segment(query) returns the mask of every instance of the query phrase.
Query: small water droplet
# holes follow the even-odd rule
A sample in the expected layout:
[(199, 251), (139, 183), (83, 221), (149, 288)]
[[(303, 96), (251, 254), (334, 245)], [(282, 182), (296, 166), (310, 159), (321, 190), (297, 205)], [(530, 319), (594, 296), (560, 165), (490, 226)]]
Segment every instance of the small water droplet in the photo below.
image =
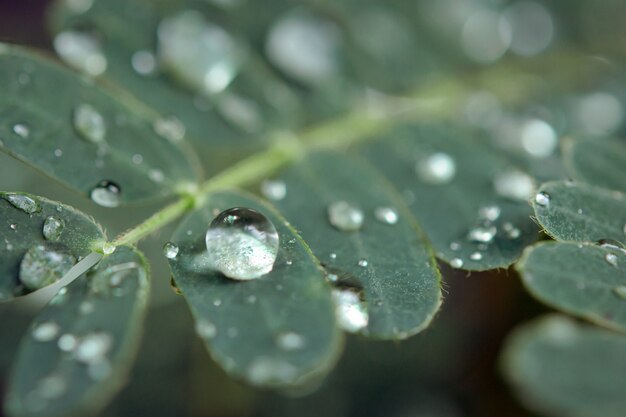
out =
[(145, 50), (141, 50), (135, 52), (132, 56), (131, 60), (131, 64), (134, 71), (140, 75), (146, 76), (150, 75), (154, 73), (156, 69), (156, 59), (153, 53), (149, 51)]
[(462, 259), (458, 258), (454, 258), (450, 261), (450, 265), (454, 268), (460, 268), (462, 267), (464, 263)]
[(430, 155), (424, 158), (420, 158), (417, 162), (415, 168), (419, 179), (424, 182), (433, 185), (441, 185), (449, 183), (454, 179), (456, 172), (456, 164), (453, 158), (449, 154), (439, 152)]
[(502, 225), (502, 227), (506, 235), (509, 239), (516, 239), (520, 237), (521, 235), (521, 231), (511, 223), (507, 222)]
[(305, 345), (305, 340), (303, 336), (297, 333), (293, 332), (285, 332), (279, 334), (276, 338), (276, 343), (279, 348), (289, 351), (294, 350), (298, 350), (302, 349)]
[(358, 266), (362, 267), (364, 268), (368, 266), (368, 261), (365, 259), (360, 259), (358, 262)]
[(78, 308), (79, 314), (84, 315), (88, 315), (94, 312), (95, 311), (95, 307), (93, 303), (89, 301), (82, 301), (79, 306)]
[(613, 292), (619, 297), (626, 300), (626, 285), (622, 285), (613, 288)]
[(547, 207), (550, 203), (550, 199), (551, 199), (550, 195), (546, 192), (544, 191), (540, 191), (542, 192), (537, 193), (535, 197), (535, 202), (538, 206), (543, 207)]
[(397, 223), (399, 217), (397, 212), (395, 208), (391, 207), (377, 207), (374, 213), (377, 220), (381, 222), (386, 224), (393, 225)]
[(254, 295), (249, 295), (246, 300), (246, 302), (251, 303), (249, 304), (254, 304), (256, 301), (256, 296)]
[(60, 33), (54, 38), (53, 45), (56, 52), (62, 60), (71, 66), (91, 76), (98, 76), (104, 73), (107, 67), (107, 60), (102, 50), (99, 40), (94, 36), (90, 34), (76, 31), (65, 31)]
[(364, 214), (359, 208), (345, 201), (338, 201), (329, 205), (328, 210), (329, 221), (333, 226), (342, 231), (357, 231), (362, 227), (364, 219)]
[(480, 208), (478, 212), (479, 218), (481, 220), (492, 222), (496, 221), (499, 217), (501, 213), (500, 207), (496, 205), (487, 205), (489, 206), (484, 206)]
[(34, 340), (41, 342), (46, 342), (54, 340), (60, 332), (60, 326), (56, 322), (50, 321), (44, 321), (35, 326), (32, 330), (31, 334)]
[(335, 253), (330, 253), (329, 256), (330, 259), (333, 260), (337, 259), (337, 254)]
[(42, 288), (55, 282), (62, 278), (76, 263), (76, 259), (70, 254), (64, 246), (57, 243), (48, 243), (35, 245), (28, 249), (20, 263), (19, 276), (20, 281), (28, 290), (36, 290)]
[(103, 332), (94, 332), (88, 334), (80, 339), (78, 344), (74, 350), (74, 356), (76, 360), (82, 363), (89, 364), (96, 363), (104, 360), (106, 355), (113, 345), (113, 339), (110, 334)]
[(58, 148), (54, 150), (54, 156), (57, 157), (61, 157), (63, 155), (63, 151), (60, 149)]
[(92, 201), (101, 206), (106, 207), (118, 207), (120, 200), (121, 190), (120, 186), (113, 182), (108, 180), (103, 180), (91, 190), (90, 197)]
[(79, 341), (78, 337), (72, 334), (67, 333), (61, 336), (58, 341), (57, 345), (61, 351), (66, 352), (71, 352), (75, 350), (78, 345)]
[(15, 231), (16, 229), (17, 231), (17, 224), (12, 223), (12, 224), (9, 225), (10, 229)]
[(222, 302), (221, 299), (216, 299), (213, 301), (213, 305), (216, 307), (217, 307), (221, 306)]
[(108, 255), (110, 255), (115, 252), (115, 251), (117, 247), (116, 245), (110, 242), (106, 242), (103, 244), (102, 251), (103, 249), (103, 254)]
[(177, 117), (173, 116), (169, 116), (156, 119), (153, 124), (153, 130), (160, 136), (171, 142), (180, 142), (185, 137), (186, 129), (184, 124)]
[(336, 313), (338, 324), (341, 328), (349, 332), (357, 332), (363, 329), (368, 325), (369, 317), (365, 304), (361, 301), (358, 293), (351, 289), (333, 289), (332, 295), (336, 308)]
[(262, 214), (254, 210), (247, 208), (236, 207), (221, 212), (212, 222), (206, 234), (206, 244), (208, 252), (208, 263), (212, 269), (219, 271), (229, 278), (240, 280), (246, 280), (259, 278), (272, 270), (277, 256), (279, 245), (279, 238), (277, 230), (271, 221)]
[(271, 200), (277, 201), (282, 200), (286, 197), (287, 189), (285, 182), (281, 180), (264, 180), (261, 185), (261, 192), (263, 196)]
[(22, 123), (18, 123), (14, 125), (13, 125), (12, 129), (15, 134), (20, 137), (24, 139), (28, 138), (30, 134), (30, 129), (26, 124)]
[(143, 156), (140, 154), (134, 154), (131, 159), (134, 165), (139, 165), (143, 163)]
[(90, 104), (81, 104), (74, 109), (72, 121), (74, 128), (79, 136), (83, 139), (91, 143), (97, 144), (101, 144), (104, 142), (106, 134), (106, 124), (102, 115)]
[(617, 266), (618, 262), (618, 260), (617, 255), (616, 255), (612, 253), (607, 253), (604, 258), (606, 262), (613, 266)]
[(460, 250), (461, 248), (461, 244), (458, 242), (451, 242), (449, 246), (451, 250), (456, 251)]
[(468, 234), (468, 239), (473, 242), (488, 243), (492, 242), (497, 232), (497, 228), (494, 226), (477, 227), (470, 230)]
[(483, 256), (480, 252), (474, 252), (468, 256), (472, 260), (477, 261), (482, 260)]
[(51, 241), (55, 241), (59, 239), (64, 228), (65, 224), (63, 220), (57, 217), (50, 216), (44, 221), (43, 228), (43, 234), (44, 238)]
[(161, 170), (157, 169), (151, 169), (148, 173), (148, 177), (153, 181), (156, 183), (159, 183), (163, 182), (164, 178), (164, 174)]
[(201, 319), (196, 322), (195, 329), (197, 335), (203, 339), (210, 339), (216, 336), (217, 332), (217, 329), (215, 325), (206, 319)]
[(501, 173), (494, 178), (493, 185), (496, 192), (500, 196), (519, 201), (527, 201), (533, 195), (535, 188), (535, 183), (534, 179), (524, 172), (517, 170), (510, 170)]
[(171, 242), (167, 242), (164, 246), (163, 248), (163, 252), (166, 258), (171, 259), (175, 259), (177, 256), (179, 252), (179, 247)]
[(33, 198), (29, 196), (22, 194), (4, 194), (4, 199), (8, 201), (12, 205), (16, 208), (28, 214), (32, 214), (41, 210), (39, 203)]

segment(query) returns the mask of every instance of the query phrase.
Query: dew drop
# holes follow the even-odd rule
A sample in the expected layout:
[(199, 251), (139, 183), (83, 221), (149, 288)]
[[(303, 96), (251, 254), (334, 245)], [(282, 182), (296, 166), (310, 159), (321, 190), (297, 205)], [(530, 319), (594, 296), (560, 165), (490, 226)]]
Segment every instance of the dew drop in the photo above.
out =
[(165, 177), (164, 174), (161, 170), (157, 169), (152, 169), (148, 172), (148, 176), (154, 183), (162, 183)]
[(489, 206), (484, 206), (480, 208), (478, 213), (479, 215), (479, 219), (482, 220), (492, 222), (496, 221), (500, 217), (501, 211), (500, 207), (496, 205), (487, 205)]
[(345, 201), (338, 201), (329, 205), (328, 210), (328, 215), (331, 225), (342, 231), (357, 231), (362, 227), (364, 219), (364, 215), (361, 209)]
[(177, 256), (179, 252), (179, 247), (171, 242), (167, 242), (164, 246), (163, 248), (163, 252), (166, 258), (171, 259), (175, 259)]
[(357, 264), (359, 264), (357, 265), (364, 268), (368, 266), (368, 261), (365, 259), (360, 259)]
[(140, 154), (134, 154), (131, 158), (133, 164), (138, 165), (142, 164), (143, 162), (143, 156)]
[(485, 226), (483, 227), (477, 227), (470, 230), (468, 234), (468, 239), (473, 242), (488, 243), (492, 242), (497, 232), (497, 228), (494, 226)]
[(107, 60), (102, 51), (101, 45), (97, 38), (90, 34), (76, 31), (65, 31), (60, 33), (54, 38), (53, 45), (56, 52), (64, 62), (78, 70), (83, 72), (91, 76), (98, 76), (104, 73), (107, 67)]
[(264, 180), (261, 185), (261, 194), (268, 199), (276, 201), (283, 200), (286, 196), (287, 192), (287, 188), (285, 182), (281, 180)]
[(535, 195), (535, 203), (539, 206), (543, 207), (547, 207), (550, 203), (550, 199), (551, 199), (550, 195), (546, 192), (545, 191), (541, 191)]
[(147, 76), (153, 74), (156, 69), (156, 59), (153, 53), (149, 51), (145, 50), (141, 50), (136, 52), (132, 55), (131, 62), (132, 67), (136, 73), (143, 76)]
[(217, 332), (216, 325), (205, 319), (201, 319), (196, 322), (195, 329), (197, 335), (203, 339), (210, 339), (216, 336)]
[(374, 213), (377, 220), (381, 222), (386, 224), (393, 225), (397, 223), (399, 218), (398, 214), (395, 208), (391, 207), (377, 207)]
[(305, 347), (305, 340), (303, 336), (297, 333), (293, 332), (285, 332), (279, 334), (276, 338), (276, 343), (278, 347), (286, 351), (299, 350)]
[(103, 361), (113, 344), (113, 339), (110, 334), (103, 332), (94, 332), (82, 337), (73, 352), (76, 360), (82, 363), (91, 364)]
[(17, 225), (13, 223), (9, 225), (10, 229), (15, 231), (16, 229), (17, 231)]
[(472, 260), (477, 261), (482, 260), (483, 256), (480, 252), (474, 252), (468, 256)]
[(72, 334), (64, 334), (58, 339), (57, 345), (61, 351), (66, 352), (71, 352), (75, 350), (78, 345), (79, 341), (78, 337)]
[(526, 201), (532, 196), (535, 189), (535, 183), (532, 177), (522, 171), (514, 170), (509, 170), (501, 173), (494, 178), (493, 183), (495, 191), (500, 196), (519, 201)]
[(261, 213), (249, 208), (235, 207), (221, 212), (212, 222), (206, 234), (206, 244), (208, 252), (208, 263), (212, 269), (219, 271), (229, 278), (240, 280), (247, 280), (259, 278), (272, 270), (278, 253), (279, 245), (279, 238), (277, 230), (271, 221)]
[(41, 210), (39, 203), (33, 198), (23, 194), (4, 194), (4, 198), (12, 205), (16, 208), (28, 214), (32, 214)]
[(19, 275), (20, 282), (29, 290), (36, 290), (42, 288), (55, 282), (62, 278), (76, 263), (76, 259), (70, 254), (64, 246), (57, 243), (46, 243), (32, 246), (26, 253), (20, 262)]
[(460, 250), (461, 248), (461, 244), (458, 242), (452, 241), (449, 246), (451, 250), (456, 251)]
[(30, 129), (26, 124), (22, 123), (18, 123), (14, 125), (13, 125), (12, 129), (15, 134), (20, 137), (24, 139), (28, 138), (30, 134)]
[(365, 328), (368, 324), (369, 316), (365, 305), (360, 299), (359, 295), (356, 291), (349, 289), (334, 289), (332, 292), (332, 297), (336, 307), (336, 315), (339, 326), (346, 331), (355, 333)]
[(31, 334), (34, 340), (41, 342), (46, 342), (54, 340), (59, 334), (61, 329), (59, 325), (55, 322), (51, 321), (44, 321), (35, 326), (32, 330)]
[(511, 223), (507, 222), (502, 225), (502, 227), (506, 235), (509, 239), (516, 239), (520, 237), (521, 235), (521, 231)]
[(43, 227), (43, 235), (45, 239), (52, 241), (58, 240), (64, 228), (65, 224), (63, 220), (57, 217), (51, 216), (48, 216), (44, 222)]
[(179, 119), (174, 116), (169, 116), (156, 119), (153, 124), (153, 130), (160, 136), (171, 142), (178, 142), (182, 140), (185, 136), (186, 130), (185, 126)]
[(415, 168), (419, 179), (426, 183), (434, 185), (441, 185), (449, 183), (454, 179), (456, 172), (456, 164), (453, 158), (449, 155), (445, 153), (434, 153), (424, 158), (420, 158), (417, 162)]
[(608, 253), (606, 254), (605, 254), (604, 258), (606, 262), (613, 266), (617, 266), (618, 262), (618, 260), (617, 255), (616, 255), (612, 253)]
[(106, 242), (103, 244), (102, 251), (103, 249), (103, 254), (108, 255), (110, 255), (115, 252), (116, 248), (117, 248), (116, 245), (110, 242)]
[(454, 268), (460, 268), (462, 267), (464, 263), (462, 259), (458, 258), (454, 258), (450, 261), (450, 265)]
[(74, 109), (73, 116), (73, 125), (75, 130), (82, 139), (95, 144), (101, 144), (104, 142), (106, 134), (106, 125), (103, 117), (92, 105), (86, 104), (81, 104)]
[(92, 201), (101, 206), (110, 208), (118, 206), (120, 201), (121, 189), (117, 184), (111, 181), (107, 180), (103, 180), (95, 187), (91, 190), (90, 197)]

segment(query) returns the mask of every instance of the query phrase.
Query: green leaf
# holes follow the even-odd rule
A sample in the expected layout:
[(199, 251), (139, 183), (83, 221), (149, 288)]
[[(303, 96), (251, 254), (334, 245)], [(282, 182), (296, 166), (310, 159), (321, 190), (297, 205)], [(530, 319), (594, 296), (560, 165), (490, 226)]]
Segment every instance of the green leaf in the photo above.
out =
[(142, 255), (130, 247), (118, 247), (115, 253), (104, 259), (93, 269), (59, 291), (49, 304), (36, 318), (32, 327), (24, 337), (12, 372), (5, 408), (11, 416), (80, 416), (96, 414), (125, 383), (138, 347), (149, 293), (148, 268)]
[(1, 44), (0, 49), (0, 82), (5, 87), (0, 97), (0, 133), (1, 149), (10, 154), (88, 196), (103, 181), (112, 182), (122, 190), (105, 201), (96, 197), (94, 201), (107, 206), (132, 203), (173, 195), (181, 185), (196, 181), (195, 163), (180, 145), (155, 133), (155, 119), (142, 109), (129, 107), (116, 99), (100, 87), (51, 61), (22, 48)]
[[(535, 226), (530, 218), (531, 210), (526, 201), (532, 191), (532, 179), (514, 167), (504, 156), (485, 146), (467, 131), (448, 127), (422, 126), (407, 126), (395, 130), (365, 146), (362, 151), (368, 158), (404, 195), (406, 202), (426, 234), (440, 259), (467, 270), (484, 270), (507, 267), (517, 259), (525, 247), (536, 240), (538, 236)], [(428, 167), (435, 159), (430, 159), (437, 154), (449, 155), (454, 165), (455, 172), (452, 178), (434, 174)], [(470, 238), (470, 234), (477, 231), (484, 235), (479, 239)], [(500, 213), (495, 221), (487, 221), (486, 217), (494, 216), (494, 211)], [(439, 164), (439, 168), (449, 173), (449, 164)], [(481, 214), (483, 208), (495, 208), (487, 215)], [(496, 233), (491, 240), (487, 239), (489, 234), (493, 235), (494, 226)]]
[[(356, 285), (362, 287), (368, 307), (369, 321), (363, 333), (375, 338), (401, 339), (417, 333), (428, 325), (441, 304), (440, 277), (433, 257), (415, 221), (401, 198), (376, 170), (367, 164), (354, 158), (339, 154), (319, 153), (308, 156), (286, 171), (281, 177), (287, 188), (287, 198), (276, 201), (276, 205), (296, 228), (329, 272), (339, 277), (338, 285)], [(342, 231), (330, 224), (328, 211), (331, 204), (344, 201), (361, 210), (365, 220), (360, 231)], [(392, 225), (376, 219), (376, 209), (390, 208), (395, 217)], [(359, 266), (360, 259), (367, 261), (367, 267)]]
[[(188, 216), (173, 235), (171, 242), (179, 248), (179, 254), (169, 262), (176, 284), (189, 304), (197, 325), (198, 332), (203, 338), (211, 355), (229, 374), (256, 386), (286, 387), (305, 383), (324, 374), (333, 366), (339, 354), (342, 338), (335, 324), (334, 311), (329, 289), (324, 280), (322, 270), (308, 248), (292, 228), (271, 208), (252, 197), (236, 192), (224, 192), (210, 195), (205, 205)], [(259, 211), (272, 221), (279, 233), (280, 247), (273, 271), (258, 279), (249, 281), (234, 281), (200, 266), (206, 253), (205, 235), (209, 224), (218, 212), (233, 207), (246, 207)], [(302, 344), (292, 349), (283, 347), (280, 339), (293, 334)]]
[(596, 185), (601, 187), (626, 192), (626, 181), (623, 180), (626, 176), (626, 147), (622, 141), (600, 138), (596, 138), (592, 140), (573, 140), (565, 144), (563, 148), (564, 152), (564, 160), (570, 174), (573, 178), (592, 185)]
[(598, 187), (567, 182), (549, 182), (541, 186), (536, 199), (532, 202), (537, 220), (547, 234), (557, 240), (568, 241), (582, 241), (595, 242), (606, 239), (624, 241), (626, 230), (626, 197), (623, 193), (616, 191), (609, 191)]
[(502, 370), (523, 404), (533, 410), (553, 417), (623, 417), (626, 406), (626, 337), (593, 326), (581, 325), (564, 316), (553, 315), (523, 326), (515, 331), (508, 339), (502, 357)]
[(100, 227), (93, 219), (70, 207), (44, 198), (24, 193), (0, 192), (0, 246), (0, 301), (8, 300), (46, 286), (62, 278), (76, 262), (80, 258), (84, 257), (103, 244), (105, 240), (104, 233)]
[(561, 310), (590, 320), (596, 323), (618, 330), (626, 331), (626, 252), (617, 248), (612, 249), (598, 246), (569, 243), (558, 243), (550, 242), (537, 245), (528, 249), (516, 267), (526, 288), (534, 297), (551, 306)]

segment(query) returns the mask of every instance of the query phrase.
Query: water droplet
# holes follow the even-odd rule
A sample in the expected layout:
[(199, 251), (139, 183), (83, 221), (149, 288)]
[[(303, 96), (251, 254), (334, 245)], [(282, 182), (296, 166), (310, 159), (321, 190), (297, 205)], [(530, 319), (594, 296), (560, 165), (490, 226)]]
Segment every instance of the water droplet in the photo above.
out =
[(28, 138), (30, 134), (30, 129), (26, 124), (22, 123), (18, 123), (14, 125), (13, 125), (12, 129), (15, 134), (20, 137), (24, 139)]
[(10, 229), (15, 231), (16, 229), (17, 231), (17, 225), (13, 223), (9, 225)]
[(461, 248), (461, 244), (458, 242), (451, 242), (449, 246), (451, 250), (456, 251), (460, 250)]
[(143, 163), (143, 156), (140, 154), (134, 154), (131, 159), (134, 165), (139, 165)]
[(521, 144), (525, 151), (533, 157), (542, 158), (552, 155), (558, 145), (558, 137), (551, 125), (540, 119), (533, 119), (526, 122), (521, 129)]
[(297, 10), (284, 15), (271, 27), (265, 43), (265, 51), (270, 61), (277, 67), (289, 76), (306, 84), (317, 84), (325, 81), (338, 72), (338, 52), (340, 40), (340, 31), (332, 22), (318, 18), (314, 15)]
[(121, 188), (115, 183), (111, 181), (107, 180), (102, 180), (97, 186), (93, 188), (90, 194), (90, 199), (97, 204), (104, 207), (117, 207), (119, 204), (121, 192)]
[(478, 213), (479, 219), (484, 221), (493, 222), (497, 220), (501, 214), (501, 210), (499, 206), (495, 205), (487, 205), (489, 206), (484, 206), (479, 209)]
[(368, 261), (365, 259), (360, 259), (357, 264), (359, 264), (357, 265), (364, 268), (368, 266)]
[(181, 82), (195, 91), (200, 91), (206, 94), (214, 94), (223, 91), (231, 82), (237, 74), (242, 63), (245, 53), (232, 36), (215, 24), (207, 22), (201, 13), (187, 10), (165, 19), (158, 26), (158, 56), (161, 66), (168, 71)]
[(155, 132), (160, 136), (172, 142), (177, 142), (181, 141), (185, 137), (186, 129), (184, 124), (177, 118), (173, 116), (169, 116), (156, 119), (153, 124), (153, 128)]
[(445, 153), (434, 153), (424, 158), (420, 158), (416, 164), (416, 172), (420, 180), (426, 183), (434, 185), (440, 185), (449, 183), (453, 180), (456, 173), (456, 164), (453, 158), (449, 155)]
[(616, 255), (612, 253), (607, 253), (604, 258), (606, 262), (613, 266), (617, 266), (618, 262), (618, 260), (617, 255)]
[(625, 246), (620, 242), (616, 240), (612, 239), (602, 239), (597, 242), (599, 246), (605, 249), (614, 250), (620, 251), (626, 254), (626, 246)]
[(331, 260), (335, 260), (337, 258), (337, 254), (335, 253), (331, 253), (330, 252), (329, 257)]
[(226, 276), (233, 279), (244, 280), (259, 278), (271, 271), (277, 256), (279, 245), (279, 238), (276, 228), (269, 219), (262, 214), (252, 209), (235, 207), (221, 212), (212, 222), (206, 234), (206, 244), (208, 252), (208, 262), (212, 269), (222, 272)]
[(44, 222), (43, 227), (43, 234), (44, 238), (51, 241), (55, 241), (59, 239), (65, 225), (64, 221), (62, 219), (52, 216), (48, 216)]
[(78, 345), (79, 341), (78, 337), (72, 334), (64, 334), (58, 339), (57, 345), (61, 351), (66, 352), (73, 352)]
[(501, 173), (494, 178), (493, 183), (495, 191), (500, 196), (519, 201), (527, 201), (533, 195), (535, 188), (535, 183), (532, 177), (521, 171), (515, 170), (509, 170)]
[(535, 202), (538, 206), (543, 207), (547, 207), (550, 203), (550, 199), (551, 199), (550, 195), (546, 192), (544, 191), (540, 191), (542, 192), (537, 193), (535, 197)]
[(279, 334), (276, 338), (276, 343), (278, 347), (284, 350), (290, 351), (291, 350), (298, 350), (302, 349), (305, 345), (305, 340), (303, 336), (297, 333), (293, 332), (285, 332)]
[(522, 232), (511, 223), (507, 222), (502, 225), (502, 227), (506, 235), (509, 239), (516, 239), (520, 237)]
[(82, 337), (73, 352), (76, 360), (82, 363), (89, 364), (96, 363), (104, 360), (106, 355), (113, 345), (113, 339), (110, 334), (103, 332), (94, 332)]
[(266, 357), (258, 357), (253, 360), (247, 370), (246, 375), (248, 382), (254, 385), (267, 386), (275, 385), (282, 386), (293, 384), (296, 380), (298, 376), (298, 369), (289, 363), (282, 360)]
[(619, 297), (626, 300), (626, 285), (622, 285), (613, 288), (613, 292)]
[(60, 332), (60, 326), (56, 322), (50, 321), (44, 321), (35, 326), (32, 330), (31, 334), (34, 340), (41, 342), (46, 342), (54, 340)]
[(339, 201), (331, 204), (328, 208), (328, 213), (330, 224), (342, 231), (357, 231), (362, 227), (364, 219), (364, 214), (359, 208), (345, 201)]
[(205, 319), (201, 319), (196, 322), (195, 330), (198, 336), (204, 339), (210, 339), (216, 336), (217, 330), (215, 325), (209, 321)]
[(92, 106), (88, 104), (81, 104), (74, 109), (73, 116), (73, 125), (75, 130), (82, 139), (95, 144), (101, 144), (104, 142), (106, 134), (106, 125), (103, 116)]
[(88, 315), (94, 312), (95, 311), (95, 307), (93, 303), (89, 301), (82, 301), (79, 306), (78, 308), (79, 314), (84, 315)]
[(336, 306), (336, 314), (339, 326), (345, 330), (351, 332), (357, 332), (365, 328), (368, 324), (369, 316), (365, 305), (361, 300), (358, 293), (351, 289), (333, 289), (332, 294), (333, 300)]
[(150, 75), (154, 73), (156, 69), (156, 59), (153, 53), (149, 51), (145, 50), (141, 50), (136, 52), (132, 56), (131, 61), (132, 69), (140, 75), (146, 76)]
[(41, 210), (39, 203), (31, 197), (23, 194), (4, 194), (4, 199), (8, 201), (12, 205), (16, 208), (23, 211), (28, 214), (32, 214)]
[(42, 288), (55, 282), (62, 278), (76, 263), (76, 259), (70, 254), (64, 246), (57, 243), (46, 243), (32, 246), (26, 253), (22, 259), (20, 264), (19, 275), (20, 282), (29, 290), (36, 290)]
[(148, 173), (148, 177), (153, 181), (157, 183), (162, 183), (165, 177), (164, 174), (161, 170), (157, 169), (151, 169)]
[(399, 217), (397, 211), (392, 207), (377, 207), (374, 212), (376, 219), (383, 223), (387, 224), (392, 225), (397, 223)]
[(98, 76), (104, 73), (107, 67), (107, 60), (102, 51), (101, 45), (97, 38), (90, 34), (76, 31), (65, 31), (58, 34), (54, 39), (53, 45), (55, 50), (62, 60), (71, 66), (91, 76)]
[(470, 241), (484, 243), (488, 243), (492, 242), (497, 232), (497, 228), (494, 226), (486, 226), (482, 227), (477, 227), (470, 230), (468, 234), (468, 238)]
[(221, 299), (218, 298), (213, 301), (213, 305), (216, 307), (219, 307), (222, 303)]
[(454, 268), (460, 268), (462, 267), (464, 263), (462, 259), (458, 258), (454, 258), (450, 261), (450, 265)]
[(179, 247), (171, 242), (167, 242), (164, 246), (163, 248), (163, 252), (166, 258), (171, 259), (175, 259), (177, 256), (179, 252)]
[(477, 261), (482, 260), (483, 256), (480, 252), (474, 252), (468, 256), (472, 260)]
[(105, 242), (102, 248), (103, 254), (108, 255), (110, 255), (115, 252), (115, 251), (117, 247), (116, 245), (110, 242)]
[(268, 199), (276, 201), (283, 200), (286, 196), (287, 192), (287, 188), (285, 182), (281, 180), (264, 180), (261, 185), (261, 194)]
[(58, 148), (54, 150), (54, 153), (55, 157), (61, 157), (63, 155), (63, 151), (60, 149)]

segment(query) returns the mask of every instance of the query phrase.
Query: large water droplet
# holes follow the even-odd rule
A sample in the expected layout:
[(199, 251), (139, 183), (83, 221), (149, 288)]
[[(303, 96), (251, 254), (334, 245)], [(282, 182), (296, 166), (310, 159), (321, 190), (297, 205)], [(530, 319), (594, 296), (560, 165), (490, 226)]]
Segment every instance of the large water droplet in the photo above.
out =
[(420, 180), (428, 184), (437, 185), (447, 184), (453, 180), (456, 173), (456, 164), (453, 158), (448, 154), (438, 152), (418, 160), (415, 167), (418, 176)]
[(263, 196), (271, 200), (277, 201), (282, 200), (286, 197), (287, 192), (287, 188), (285, 182), (281, 180), (264, 180), (261, 185), (261, 192)]
[(94, 332), (82, 337), (74, 350), (74, 356), (76, 360), (82, 363), (91, 364), (105, 360), (105, 357), (113, 345), (113, 339), (110, 334), (103, 332)]
[(43, 229), (43, 235), (45, 239), (52, 241), (58, 240), (63, 230), (65, 225), (63, 220), (59, 218), (52, 216), (48, 216), (44, 222)]
[(244, 280), (259, 278), (272, 270), (278, 253), (279, 243), (278, 233), (272, 222), (262, 214), (252, 209), (236, 207), (221, 212), (212, 222), (206, 234), (206, 244), (208, 252), (207, 260), (210, 267), (233, 279)]
[(329, 221), (333, 226), (342, 231), (357, 231), (362, 227), (364, 219), (364, 215), (361, 209), (345, 201), (338, 201), (329, 205), (328, 210)]
[(22, 123), (18, 123), (14, 125), (13, 125), (12, 129), (15, 134), (24, 139), (28, 138), (30, 134), (30, 129), (26, 124)]
[(532, 196), (535, 188), (535, 183), (532, 177), (522, 171), (514, 170), (509, 170), (501, 173), (494, 178), (493, 183), (495, 191), (499, 195), (513, 200), (526, 201)]
[(101, 45), (97, 38), (90, 34), (74, 31), (66, 31), (58, 34), (54, 39), (53, 45), (55, 50), (63, 61), (80, 71), (92, 76), (98, 76), (105, 72), (107, 67), (107, 60), (102, 51)]
[(159, 25), (158, 32), (158, 55), (161, 66), (168, 70), (179, 80), (195, 91), (199, 91), (209, 94), (213, 94), (223, 91), (230, 83), (237, 74), (242, 63), (244, 54), (234, 38), (220, 27), (212, 23), (207, 22), (199, 12), (187, 10), (163, 20)]
[(34, 340), (41, 342), (46, 342), (54, 340), (59, 334), (61, 329), (59, 325), (55, 322), (51, 321), (45, 321), (36, 325), (32, 330), (31, 334)]
[(29, 290), (36, 290), (51, 284), (62, 278), (76, 263), (76, 259), (70, 254), (64, 246), (57, 243), (46, 243), (32, 246), (25, 254), (20, 263), (19, 278), (22, 284)]
[(535, 202), (538, 206), (543, 207), (547, 207), (550, 203), (551, 198), (549, 194), (545, 191), (541, 191), (535, 195)]
[(374, 212), (376, 219), (383, 223), (391, 225), (396, 224), (399, 218), (398, 213), (395, 208), (391, 207), (377, 207)]
[(4, 197), (8, 202), (16, 208), (28, 214), (32, 214), (41, 210), (39, 203), (31, 197), (23, 194), (5, 194)]
[(73, 118), (73, 124), (74, 128), (80, 137), (91, 143), (100, 144), (104, 142), (106, 134), (106, 125), (103, 116), (92, 106), (88, 104), (81, 104), (74, 109)]
[(319, 84), (337, 73), (338, 67), (338, 58), (337, 54), (340, 40), (340, 33), (338, 29), (332, 22), (320, 19), (311, 14), (300, 11), (295, 11), (283, 16), (272, 26), (266, 39), (265, 50), (270, 61), (289, 76), (298, 81), (308, 84)]
[(369, 317), (365, 304), (360, 298), (358, 292), (349, 288), (344, 289), (335, 289), (332, 291), (332, 295), (336, 308), (336, 315), (339, 326), (349, 332), (358, 332), (366, 327), (368, 323)]
[(163, 252), (166, 258), (171, 259), (175, 259), (177, 256), (179, 252), (179, 247), (171, 242), (167, 242), (164, 246), (163, 248)]
[(92, 201), (101, 206), (106, 207), (117, 207), (119, 204), (121, 193), (121, 188), (116, 183), (107, 180), (103, 180), (95, 187), (91, 190), (90, 197)]

